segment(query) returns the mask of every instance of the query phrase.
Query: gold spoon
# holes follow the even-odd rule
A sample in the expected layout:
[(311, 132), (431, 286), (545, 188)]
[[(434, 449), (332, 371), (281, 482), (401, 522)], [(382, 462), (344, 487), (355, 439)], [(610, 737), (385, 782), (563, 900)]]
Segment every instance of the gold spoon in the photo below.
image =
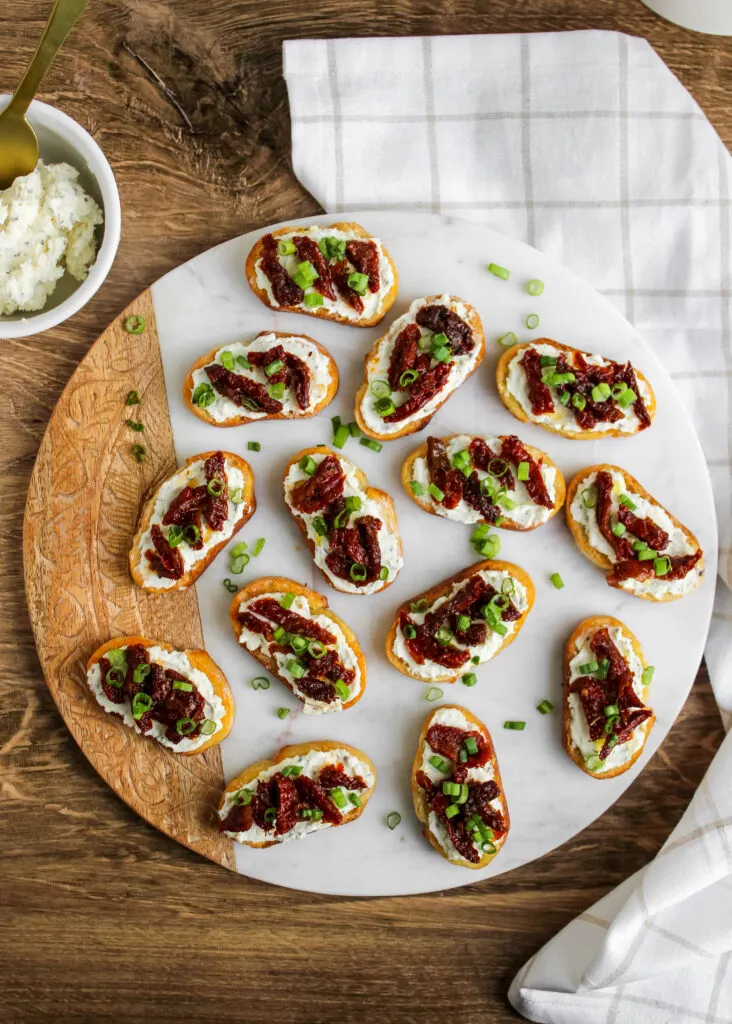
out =
[(37, 164), (39, 153), (38, 139), (25, 116), (29, 106), (56, 54), (87, 5), (88, 0), (56, 0), (45, 29), (29, 67), (6, 109), (0, 115), (0, 190), (10, 187), (16, 177), (31, 173)]

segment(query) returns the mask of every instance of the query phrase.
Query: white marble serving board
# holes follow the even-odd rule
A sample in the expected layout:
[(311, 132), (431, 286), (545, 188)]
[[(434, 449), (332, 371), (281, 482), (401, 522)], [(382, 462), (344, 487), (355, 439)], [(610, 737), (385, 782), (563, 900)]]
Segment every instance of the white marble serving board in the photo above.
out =
[[(700, 662), (711, 613), (716, 567), (716, 530), (710, 481), (695, 432), (667, 373), (621, 314), (580, 279), (536, 250), (493, 231), (433, 214), (349, 213), (386, 244), (400, 271), (400, 297), (380, 328), (360, 329), (267, 309), (250, 291), (244, 275), (245, 257), (261, 230), (224, 243), (168, 274), (152, 290), (178, 461), (195, 453), (222, 447), (245, 456), (254, 470), (258, 511), (236, 540), (267, 537), (263, 553), (251, 561), (241, 582), (272, 574), (288, 575), (326, 594), (331, 607), (353, 627), (367, 656), (368, 684), (364, 698), (350, 711), (320, 716), (304, 715), (298, 702), (276, 681), (268, 691), (252, 691), (249, 681), (262, 670), (234, 641), (226, 612), (231, 598), (221, 581), (230, 574), (228, 550), (221, 553), (197, 585), (206, 648), (227, 674), (236, 700), (236, 722), (221, 748), (226, 778), (287, 743), (323, 739), (340, 740), (364, 749), (377, 765), (378, 783), (370, 805), (356, 823), (263, 851), (236, 846), (238, 871), (275, 884), (316, 892), (357, 896), (421, 893), (472, 883), (533, 861), (578, 834), (618, 798), (657, 749), (685, 701)], [(422, 721), (438, 705), (425, 702), (426, 686), (397, 672), (386, 659), (383, 641), (398, 604), (476, 560), (468, 528), (421, 512), (400, 488), (400, 464), (427, 433), (388, 442), (378, 455), (351, 438), (343, 452), (395, 498), (404, 545), (404, 568), (395, 583), (381, 594), (362, 598), (332, 591), (317, 571), (281, 499), (281, 476), (287, 460), (301, 447), (331, 441), (331, 415), (349, 422), (365, 355), (375, 338), (417, 297), (446, 291), (462, 297), (479, 309), (488, 348), (482, 366), (433, 418), (430, 433), (515, 433), (551, 455), (567, 479), (584, 466), (605, 461), (623, 466), (696, 533), (706, 553), (707, 575), (699, 590), (684, 600), (660, 605), (637, 599), (606, 586), (603, 573), (578, 553), (561, 514), (536, 531), (524, 534), (501, 531), (501, 555), (528, 570), (536, 585), (536, 603), (517, 642), (480, 669), (478, 686), (445, 685), (443, 702), (462, 703), (483, 720), (493, 735), (511, 815), (511, 832), (503, 850), (487, 869), (473, 872), (448, 863), (425, 841), (411, 804), (410, 768)], [(494, 369), (501, 350), (495, 339), (509, 330), (524, 340), (543, 335), (620, 360), (631, 358), (653, 383), (659, 410), (651, 429), (634, 438), (573, 442), (515, 420), (498, 400)], [(635, 632), (656, 672), (649, 697), (658, 719), (642, 758), (629, 772), (613, 780), (593, 780), (578, 769), (561, 748), (562, 648), (577, 622), (594, 613), (617, 616)], [(226, 430), (205, 425), (186, 409), (180, 393), (189, 366), (210, 349), (269, 329), (309, 333), (331, 350), (340, 370), (340, 391), (331, 405), (315, 420), (266, 422)], [(531, 277), (545, 281), (544, 295), (532, 299), (524, 289)], [(507, 283), (486, 272), (491, 261), (511, 269)], [(543, 697), (553, 701), (556, 711), (544, 717), (534, 709)], [(526, 331), (523, 320), (533, 311), (542, 318), (538, 331)], [(524, 732), (503, 730), (506, 718), (527, 721)], [(402, 823), (390, 832), (384, 818), (397, 809)], [(558, 592), (548, 578), (559, 571), (567, 586)], [(329, 223), (335, 218), (325, 216), (291, 223)], [(246, 451), (249, 439), (263, 444), (259, 454)], [(284, 721), (275, 714), (279, 706), (293, 709)]]

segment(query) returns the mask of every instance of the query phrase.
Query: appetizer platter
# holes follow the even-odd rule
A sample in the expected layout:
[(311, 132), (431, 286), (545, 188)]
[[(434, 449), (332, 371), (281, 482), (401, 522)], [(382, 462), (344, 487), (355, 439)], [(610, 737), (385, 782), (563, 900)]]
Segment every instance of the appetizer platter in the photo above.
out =
[[(53, 414), (31, 481), (24, 533), (25, 589), (49, 689), (80, 748), (109, 785), (142, 817), (178, 841), (233, 871), (284, 886), (343, 895), (410, 894), (465, 885), (530, 862), (577, 834), (619, 797), (661, 743), (683, 704), (700, 661), (710, 616), (716, 569), (716, 536), (710, 482), (697, 439), (667, 371), (617, 311), (578, 278), (539, 252), (488, 229), (431, 215), (368, 213), (285, 222), (226, 242), (158, 280), (110, 325), (78, 367)], [(651, 593), (682, 557), (699, 555), (677, 600), (648, 599), (605, 578), (628, 560), (628, 546)]]

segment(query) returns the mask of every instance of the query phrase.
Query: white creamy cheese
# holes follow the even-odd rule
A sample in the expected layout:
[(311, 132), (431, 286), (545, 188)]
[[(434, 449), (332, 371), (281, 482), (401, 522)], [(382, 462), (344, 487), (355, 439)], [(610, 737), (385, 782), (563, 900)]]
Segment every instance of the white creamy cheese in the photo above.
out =
[(95, 227), (103, 223), (102, 210), (78, 183), (79, 172), (67, 163), (48, 164), (40, 160), (31, 174), (16, 178), (10, 188), (0, 192), (0, 315), (9, 315), (21, 311), (30, 312), (42, 309), (66, 270), (79, 281), (84, 281), (96, 255)]
[[(510, 362), (506, 382), (507, 390), (521, 406), (530, 421), (542, 425), (549, 425), (569, 433), (582, 431), (573, 411), (561, 404), (556, 397), (559, 388), (550, 388), (554, 399), (555, 409), (554, 413), (537, 416), (533, 413), (530, 399), (527, 379), (521, 361), (526, 349), (521, 349)], [(598, 422), (591, 430), (600, 432), (618, 430), (623, 433), (636, 433), (640, 426), (640, 422), (632, 406), (624, 411), (624, 417), (616, 422)], [(560, 350), (549, 344), (536, 344), (531, 346), (541, 355), (557, 356)], [(647, 406), (651, 396), (649, 389), (643, 380), (639, 376), (637, 380), (641, 396)], [(605, 365), (612, 361), (597, 355), (585, 355), (586, 361), (593, 365)]]
[[(204, 717), (216, 722), (216, 729), (212, 735), (192, 738), (182, 737), (178, 743), (172, 743), (165, 735), (165, 725), (153, 719), (152, 729), (143, 735), (152, 737), (174, 752), (183, 753), (195, 750), (207, 742), (221, 730), (225, 711), (224, 705), (206, 674), (200, 670), (193, 667), (185, 653), (176, 651), (167, 651), (156, 645), (146, 649), (150, 662), (159, 664), (166, 670), (174, 670), (196, 686), (205, 702)], [(106, 712), (120, 716), (127, 727), (136, 727), (129, 701), (119, 704), (110, 701), (105, 694), (102, 685), (100, 665), (96, 662), (87, 673), (87, 681), (98, 702)], [(119, 650), (127, 651), (127, 645), (122, 645)]]
[[(672, 557), (692, 554), (696, 549), (689, 541), (684, 531), (675, 524), (665, 510), (627, 487), (623, 473), (615, 469), (611, 473), (613, 482), (610, 513), (611, 521), (615, 521), (620, 507), (619, 497), (626, 494), (636, 506), (634, 514), (640, 518), (648, 518), (669, 535), (669, 543), (660, 554)], [(571, 517), (583, 527), (589, 545), (615, 563), (617, 559), (613, 548), (599, 530), (595, 508), (587, 508), (582, 499), (582, 492), (595, 486), (598, 473), (594, 472), (587, 476), (576, 492), (570, 508)], [(699, 582), (703, 570), (697, 563), (683, 579), (669, 580), (659, 577), (642, 580), (630, 579), (622, 581), (621, 588), (633, 594), (651, 593), (657, 596), (671, 595), (683, 596), (693, 591)]]
[[(511, 466), (514, 479), (514, 488), (507, 496), (517, 503), (514, 509), (501, 509), (501, 516), (525, 528), (532, 528), (545, 522), (550, 516), (553, 510), (534, 503), (529, 494), (524, 482), (518, 480), (515, 467)], [(420, 502), (428, 503), (438, 515), (463, 524), (474, 524), (481, 520), (481, 514), (462, 498), (454, 509), (449, 509), (434, 500), (428, 490), (430, 481), (426, 456), (413, 460), (412, 479), (422, 485), (425, 493), (419, 497)], [(459, 451), (468, 449), (473, 437), (466, 435), (458, 435), (445, 444), (450, 462)], [(556, 473), (554, 467), (542, 464), (541, 471), (550, 500), (555, 501), (556, 495), (555, 481)], [(503, 447), (500, 438), (489, 435), (480, 436), (499, 457)], [(491, 475), (484, 471), (477, 469), (478, 476), (481, 480)]]
[[(597, 755), (604, 744), (604, 740), (594, 741), (590, 738), (589, 729), (578, 693), (569, 693), (569, 707), (571, 720), (570, 733), (572, 741), (585, 759)], [(646, 720), (634, 730), (629, 740), (614, 747), (595, 774), (600, 775), (629, 763), (643, 744), (650, 728), (650, 720)], [(643, 687), (641, 679), (643, 670), (643, 665), (638, 656), (629, 637), (619, 627), (607, 627), (610, 638), (628, 665), (633, 677), (633, 690), (644, 702), (648, 687)], [(579, 670), (580, 666), (596, 661), (596, 656), (589, 646), (595, 630), (591, 630), (581, 638), (579, 650), (570, 663), (570, 684), (583, 675)]]
[[(310, 371), (310, 402), (308, 408), (302, 410), (298, 405), (293, 388), (287, 388), (282, 403), (282, 412), (292, 418), (310, 416), (313, 410), (324, 398), (332, 382), (329, 361), (311, 341), (299, 336), (280, 337), (270, 333), (256, 337), (248, 342), (236, 342), (223, 347), (217, 351), (212, 362), (222, 365), (221, 354), (228, 351), (235, 359), (233, 372), (247, 377), (264, 386), (269, 383), (263, 367), (254, 367), (250, 370), (243, 369), (235, 362), (238, 356), (246, 357), (249, 352), (264, 352), (279, 345), (304, 362)], [(218, 423), (243, 415), (251, 419), (265, 419), (269, 414), (262, 410), (254, 411), (243, 407), (221, 394), (214, 387), (215, 401), (205, 409), (207, 414)], [(211, 383), (204, 366), (194, 371), (191, 397), (199, 385)]]
[[(444, 822), (434, 811), (429, 813), (428, 827), (450, 860), (461, 864), (469, 863), (455, 848), (450, 838)], [(453, 707), (445, 707), (437, 710), (431, 719), (430, 726), (441, 725), (457, 728), (468, 732), (475, 731), (477, 727), (458, 709)], [(441, 784), (447, 777), (430, 763), (430, 759), (436, 753), (425, 741), (422, 759), (421, 769), (433, 784)], [(468, 769), (466, 781), (485, 782), (494, 779), (495, 773), (491, 762), (485, 765)], [(500, 795), (490, 802), (495, 809), (502, 810)]]
[[(363, 586), (359, 586), (332, 573), (325, 561), (329, 550), (327, 539), (320, 536), (313, 527), (313, 519), (322, 513), (307, 514), (295, 510), (290, 501), (290, 491), (299, 483), (310, 478), (297, 462), (292, 465), (285, 480), (285, 499), (294, 517), (305, 523), (308, 537), (314, 544), (314, 560), (336, 589), (350, 593), (368, 595), (379, 591), (392, 581), (402, 568), (403, 562), (398, 534), (391, 531), (383, 516), (382, 508), (367, 495), (357, 476), (357, 467), (344, 457), (337, 455), (345, 475), (343, 497), (358, 496), (361, 500), (361, 507), (355, 517), (371, 515), (380, 520), (382, 525), (378, 535), (382, 563), (389, 571), (388, 579), (384, 581), (377, 579)], [(311, 455), (317, 466), (331, 452), (323, 452)]]
[[(356, 233), (325, 227), (305, 227), (296, 229), (288, 234), (275, 236), (278, 241), (290, 240), (295, 236), (305, 236), (313, 239), (316, 243), (327, 236), (347, 241), (373, 241), (376, 245), (379, 255), (379, 266), (380, 284), (379, 291), (374, 293), (368, 290), (361, 297), (364, 307), (362, 313), (358, 312), (336, 292), (336, 301), (323, 296), (323, 305), (315, 308), (324, 309), (350, 320), (370, 319), (381, 311), (384, 299), (394, 285), (394, 271), (379, 239), (375, 238), (363, 238)], [(271, 283), (262, 268), (262, 259), (255, 263), (255, 277), (257, 286), (266, 292), (269, 301), (275, 308), (279, 305), (274, 296)], [(296, 253), (288, 256), (279, 256), (279, 260), (289, 275), (292, 276), (297, 272), (298, 264), (302, 261)], [(311, 292), (317, 289), (311, 288)]]
[[(376, 409), (377, 397), (372, 393), (370, 385), (374, 380), (387, 380), (391, 357), (398, 335), (410, 324), (415, 323), (416, 316), (420, 309), (428, 305), (445, 305), (468, 324), (470, 319), (470, 311), (466, 305), (456, 301), (446, 294), (434, 299), (422, 298), (414, 301), (407, 312), (396, 320), (378, 343), (375, 353), (376, 359), (367, 359), (366, 380), (367, 386), (359, 407), (364, 422), (370, 430), (381, 435), (386, 435), (402, 431), (406, 423), (433, 415), (443, 402), (458, 388), (474, 369), (480, 357), (480, 351), (477, 341), (471, 352), (454, 357), (449, 365), (450, 371), (444, 387), (412, 416), (398, 422), (387, 423)], [(407, 392), (392, 396), (397, 406), (402, 403), (395, 400), (402, 395), (406, 401)], [(420, 331), (423, 337), (432, 333), (429, 329), (419, 326)]]
[[(151, 534), (152, 525), (160, 524), (170, 505), (185, 486), (196, 487), (206, 483), (204, 466), (205, 460), (199, 460), (183, 468), (163, 483), (157, 495), (151, 520), (140, 541), (140, 550), (142, 554), (139, 565), (145, 583), (158, 589), (167, 589), (177, 581), (158, 576), (152, 569), (145, 555), (146, 550), (154, 550)], [(202, 527), (203, 546), (199, 549), (194, 549), (184, 542), (176, 549), (181, 553), (186, 573), (214, 547), (232, 536), (236, 525), (249, 508), (247, 503), (234, 504), (229, 498), (227, 518), (221, 530), (213, 531), (204, 523)], [(229, 493), (244, 486), (244, 479), (240, 470), (226, 461), (226, 471)], [(162, 527), (164, 534), (167, 529)]]
[[(301, 774), (315, 780), (325, 766), (342, 764), (347, 775), (360, 777), (370, 789), (375, 785), (375, 777), (369, 765), (362, 761), (345, 748), (325, 751), (311, 750), (304, 754), (287, 758), (268, 768), (242, 788), (255, 792), (260, 782), (266, 782), (287, 766), (299, 766), (302, 770)], [(332, 827), (330, 823), (323, 820), (317, 821), (302, 820), (297, 822), (292, 829), (283, 835), (275, 836), (274, 831), (266, 832), (255, 823), (247, 832), (226, 832), (233, 840), (245, 843), (277, 842), (281, 843), (304, 838), (311, 833)], [(226, 794), (224, 804), (218, 813), (221, 820), (225, 819), (234, 805), (234, 792)], [(343, 822), (347, 822), (357, 810), (349, 801), (347, 807), (340, 810)], [(354, 791), (364, 800), (366, 796), (365, 790), (344, 791), (347, 797)]]
[[(289, 610), (306, 618), (327, 630), (336, 637), (336, 647), (339, 659), (345, 668), (353, 670), (356, 676), (349, 686), (349, 698), (344, 702), (338, 696), (333, 702), (325, 702), (316, 700), (302, 692), (299, 687), (297, 678), (292, 675), (288, 668), (289, 663), (295, 658), (295, 654), (284, 655), (280, 652), (274, 652), (279, 673), (285, 678), (295, 694), (304, 704), (304, 713), (309, 714), (325, 713), (343, 710), (343, 705), (360, 693), (363, 687), (363, 682), (357, 656), (349, 644), (343, 631), (337, 623), (324, 614), (312, 615), (307, 599), (303, 596), (296, 596)], [(250, 630), (242, 626), (238, 642), (249, 651), (271, 656), (272, 650), (276, 645), (267, 641), (263, 635)], [(248, 610), (253, 603), (264, 598), (271, 598), (279, 602), (285, 592), (268, 592), (251, 598), (240, 606), (241, 611)]]
[[(397, 628), (393, 646), (394, 654), (407, 665), (411, 674), (425, 681), (429, 681), (451, 674), (452, 670), (429, 660), (421, 665), (415, 661), (410, 652), (401, 628)], [(487, 623), (487, 635), (484, 644), (468, 647), (454, 638), (450, 645), (461, 650), (469, 651), (471, 657), (478, 657), (483, 664), (494, 656), (521, 624), (521, 619), (503, 622), (507, 632), (504, 637), (491, 630)], [(503, 582), (507, 579), (513, 579), (514, 590), (510, 597), (511, 602), (522, 615), (528, 610), (528, 599), (526, 589), (522, 583), (504, 570), (487, 570), (480, 570), (478, 575), (500, 594)], [(424, 613), (410, 612), (410, 618), (415, 625), (422, 625), (428, 612), (433, 612), (446, 602), (452, 599), (458, 591), (468, 583), (468, 578), (453, 584), (450, 590), (438, 599)], [(468, 662), (454, 673), (455, 678), (464, 672), (471, 671), (473, 666)]]

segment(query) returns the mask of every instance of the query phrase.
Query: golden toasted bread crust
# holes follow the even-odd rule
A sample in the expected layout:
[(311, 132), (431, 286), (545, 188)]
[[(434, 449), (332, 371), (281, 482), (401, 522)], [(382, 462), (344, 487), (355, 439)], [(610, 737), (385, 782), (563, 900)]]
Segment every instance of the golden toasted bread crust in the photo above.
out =
[(447, 671), (426, 681), (413, 673), (406, 662), (395, 653), (394, 648), (401, 613), (410, 611), (410, 603), (424, 599), (431, 605), (442, 595), (448, 593), (453, 586), (468, 579), (482, 570), (506, 571), (526, 588), (528, 607), (517, 621), (515, 631), (506, 635), (493, 657), (497, 657), (518, 636), (533, 605), (535, 597), (535, 589), (531, 577), (521, 568), (515, 564), (499, 560), (485, 560), (471, 565), (420, 594), (413, 596), (399, 607), (386, 638), (385, 650), (388, 659), (400, 672), (427, 685), (433, 685), (439, 683), (454, 683), (465, 670), (465, 665), (455, 672)]
[[(396, 536), (399, 556), (403, 555), (403, 551), (394, 501), (388, 493), (370, 486), (367, 477), (360, 468), (337, 452), (328, 449), (324, 454), (333, 455), (355, 467), (357, 480), (367, 497), (379, 506), (382, 521), (387, 529)], [(323, 447), (310, 447), (299, 452), (290, 459), (285, 468), (283, 476), (283, 499), (288, 510), (296, 523), (311, 554), (315, 554), (315, 543), (308, 537), (306, 523), (291, 507), (287, 499), (286, 480), (291, 467), (299, 462), (306, 455), (324, 455)], [(359, 596), (369, 596), (341, 587), (335, 582), (315, 563), (327, 583), (338, 591)], [(373, 593), (380, 593), (392, 584), (399, 573), (395, 573), (392, 578), (386, 581)]]
[[(594, 473), (605, 471), (622, 473), (629, 490), (637, 494), (664, 511), (669, 517), (677, 528), (683, 531), (688, 541), (696, 549), (701, 548), (695, 535), (645, 489), (637, 480), (621, 467), (608, 464), (597, 464), (578, 472), (568, 485), (565, 509), (566, 521), (579, 550), (591, 561), (606, 571), (606, 582), (611, 586), (635, 597), (654, 602), (666, 602), (676, 600), (687, 595), (640, 593), (623, 588), (619, 583), (611, 582), (609, 578), (614, 564), (606, 555), (590, 545), (587, 534), (582, 524), (575, 520), (571, 513), (571, 507), (577, 492), (584, 484), (585, 480)], [(697, 565), (699, 569), (698, 586), (703, 577), (704, 563), (703, 557)]]
[[(531, 531), (549, 521), (563, 505), (566, 493), (565, 481), (560, 469), (546, 453), (521, 441), (528, 452), (535, 461), (541, 459), (544, 465), (554, 468), (556, 474), (554, 482), (555, 492), (554, 506), (545, 522), (532, 525), (523, 525), (513, 522), (504, 515), (502, 525), (488, 524), (495, 528), (521, 532)], [(440, 511), (440, 506), (424, 497), (415, 495), (410, 485), (413, 478), (414, 465), (417, 459), (427, 457), (427, 443), (426, 441), (409, 455), (403, 464), (401, 474), (402, 485), (408, 497), (429, 514), (443, 518), (449, 518)], [(459, 434), (440, 438), (446, 446)], [(476, 522), (488, 522), (481, 518)], [(481, 435), (471, 435), (472, 438)]]
[[(467, 322), (471, 328), (478, 345), (478, 354), (472, 369), (458, 385), (443, 389), (439, 403), (434, 410), (427, 415), (415, 414), (417, 418), (405, 421), (401, 429), (395, 432), (383, 433), (376, 432), (366, 424), (361, 411), (361, 406), (369, 386), (369, 373), (378, 365), (378, 351), (384, 337), (378, 339), (364, 358), (364, 379), (356, 394), (354, 410), (354, 417), (361, 431), (366, 435), (374, 439), (388, 441), (417, 432), (426, 426), (435, 414), (457, 389), (472, 375), (482, 362), (485, 352), (485, 339), (480, 316), (470, 304), (454, 296), (449, 296), (452, 301), (464, 305), (469, 311)], [(437, 302), (442, 296), (432, 295), (425, 298), (425, 305)]]
[[(487, 728), (478, 718), (465, 708), (459, 705), (443, 705), (426, 717), (421, 730), (411, 773), (411, 787), (415, 812), (423, 827), (424, 836), (444, 859), (456, 866), (479, 870), (485, 867), (498, 855), (508, 836), (510, 828), (510, 818), (497, 759), (490, 734)], [(450, 859), (429, 827), (429, 808), (424, 792), (417, 782), (417, 774), (421, 770), (427, 734), (434, 718), (438, 711), (445, 709), (454, 709), (462, 713), (481, 734), (487, 742), (493, 752), (489, 762), (493, 768), (495, 780), (500, 789), (499, 800), (501, 813), (506, 823), (506, 832), (495, 840), (495, 852), (483, 855), (478, 863), (473, 863), (463, 859), (460, 863)]]
[(656, 719), (654, 714), (639, 727), (644, 730), (643, 744), (626, 764), (602, 773), (591, 772), (586, 766), (583, 755), (573, 741), (571, 735), (571, 715), (569, 703), (570, 687), (570, 663), (581, 648), (583, 639), (588, 634), (593, 634), (602, 627), (619, 628), (630, 641), (636, 654), (644, 668), (648, 666), (643, 651), (637, 638), (622, 621), (609, 616), (593, 616), (579, 623), (566, 642), (564, 650), (563, 679), (563, 746), (570, 757), (586, 774), (596, 779), (604, 779), (613, 778), (627, 771), (640, 756)]
[(195, 582), (220, 551), (228, 544), (230, 539), (247, 523), (256, 510), (256, 501), (254, 493), (254, 476), (248, 463), (238, 455), (226, 451), (222, 452), (226, 463), (239, 469), (243, 477), (241, 517), (237, 522), (231, 534), (215, 545), (178, 580), (172, 581), (171, 585), (166, 587), (154, 585), (142, 575), (141, 565), (144, 554), (141, 548), (142, 538), (148, 529), (152, 520), (158, 494), (163, 485), (193, 463), (206, 459), (218, 451), (214, 450), (192, 456), (178, 469), (172, 474), (162, 479), (143, 506), (129, 557), (130, 572), (137, 585), (144, 589), (156, 592), (183, 589)]
[(324, 409), (335, 397), (339, 384), (339, 376), (336, 362), (326, 348), (310, 336), (279, 331), (262, 331), (252, 340), (265, 335), (272, 335), (281, 340), (293, 337), (306, 341), (314, 346), (327, 363), (330, 381), (323, 399), (308, 411), (303, 413), (281, 412), (281, 413), (252, 416), (243, 408), (240, 414), (222, 421), (215, 420), (205, 408), (201, 408), (193, 403), (192, 396), (194, 389), (194, 372), (213, 362), (216, 353), (226, 346), (219, 345), (198, 360), (191, 368), (183, 384), (183, 398), (186, 405), (199, 419), (216, 427), (227, 427), (257, 423), (272, 419), (305, 419), (314, 417)]
[[(533, 423), (546, 430), (568, 438), (578, 440), (601, 439), (611, 437), (629, 437), (641, 431), (629, 432), (613, 428), (605, 430), (569, 431), (559, 425), (552, 425), (544, 421), (539, 421), (528, 416), (521, 405), (509, 390), (507, 384), (509, 365), (517, 354), (527, 348), (539, 345), (550, 345), (561, 351), (568, 352), (581, 352), (586, 356), (592, 354), (546, 338), (539, 338), (532, 342), (516, 345), (506, 350), (501, 356), (497, 365), (497, 385), (500, 397), (508, 410), (520, 421)], [(638, 380), (643, 382), (648, 390), (646, 406), (652, 422), (655, 415), (656, 405), (655, 394), (647, 378), (634, 366), (634, 370)]]
[[(186, 655), (192, 667), (204, 673), (210, 681), (215, 693), (222, 701), (225, 711), (222, 721), (222, 728), (210, 737), (195, 750), (180, 752), (181, 756), (195, 756), (221, 742), (230, 732), (234, 719), (234, 699), (228, 682), (223, 672), (206, 651), (186, 650), (181, 652)], [(102, 645), (90, 656), (86, 668), (87, 672), (102, 659), (108, 650), (126, 646), (140, 645), (147, 648), (157, 646), (168, 652), (175, 652), (176, 648), (163, 642), (150, 639), (140, 635), (113, 638)]]
[[(324, 305), (311, 308), (300, 305), (296, 306), (280, 306), (272, 303), (266, 291), (257, 284), (256, 275), (256, 265), (263, 255), (262, 239), (258, 239), (246, 259), (245, 271), (248, 282), (252, 290), (263, 303), (276, 311), (293, 312), (329, 320), (349, 326), (370, 327), (379, 323), (392, 306), (397, 296), (399, 283), (397, 268), (391, 256), (381, 242), (382, 252), (389, 263), (393, 274), (393, 283), (389, 291), (383, 295), (381, 304), (376, 313), (369, 317), (348, 318), (334, 312)], [(372, 240), (373, 236), (360, 225), (354, 222), (337, 222), (324, 226), (318, 225), (319, 228), (338, 230), (355, 235), (362, 240)], [(307, 229), (300, 225), (283, 227), (274, 231), (265, 233), (278, 237)]]
[[(358, 792), (362, 802), (359, 807), (349, 806), (340, 823), (330, 827), (339, 827), (356, 820), (364, 811), (373, 793), (376, 782), (376, 769), (370, 758), (360, 750), (348, 744), (335, 741), (314, 741), (285, 746), (279, 749), (273, 757), (255, 762), (228, 783), (219, 804), (219, 812), (223, 809), (227, 794), (234, 792), (251, 782), (264, 771), (286, 759), (306, 755), (312, 751), (325, 752), (332, 750), (345, 750), (368, 766), (374, 777), (374, 785)], [(243, 842), (242, 845), (263, 849), (281, 845), (278, 841), (261, 843)]]
[[(341, 706), (343, 711), (356, 704), (362, 698), (366, 685), (366, 659), (355, 635), (349, 626), (328, 607), (327, 599), (318, 592), (285, 577), (263, 577), (244, 586), (234, 597), (230, 606), (229, 615), (235, 639), (239, 642), (241, 627), (238, 617), (240, 606), (254, 598), (276, 593), (291, 593), (306, 599), (312, 616), (321, 615), (326, 617), (341, 629), (349, 646), (356, 656), (361, 678), (361, 690)], [(251, 651), (241, 644), (243, 649), (281, 682), (303, 703), (309, 703), (295, 692), (290, 681), (279, 672), (276, 659), (260, 651)]]

